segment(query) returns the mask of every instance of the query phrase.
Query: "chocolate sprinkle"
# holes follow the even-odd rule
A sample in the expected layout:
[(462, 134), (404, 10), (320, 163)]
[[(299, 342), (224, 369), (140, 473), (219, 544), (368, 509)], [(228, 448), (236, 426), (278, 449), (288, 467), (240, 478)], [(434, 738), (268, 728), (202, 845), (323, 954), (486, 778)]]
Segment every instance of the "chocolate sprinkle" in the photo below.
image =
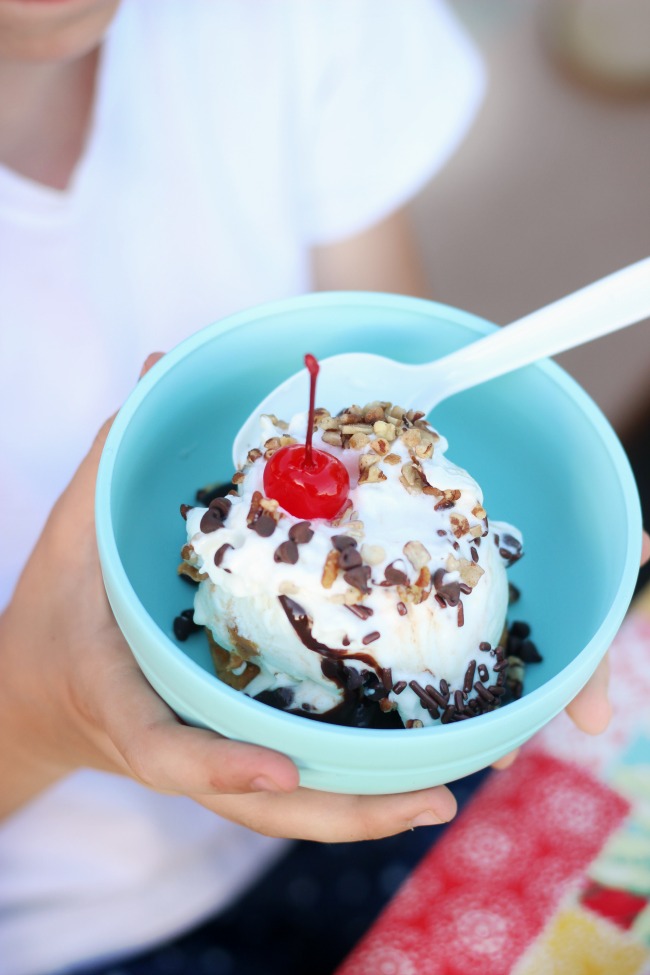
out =
[(473, 685), (474, 676), (476, 669), (476, 660), (472, 660), (469, 664), (464, 678), (463, 690), (465, 694), (470, 693)]
[(484, 682), (488, 681), (489, 677), (489, 672), (485, 664), (481, 663), (478, 666), (478, 672), (480, 679)]
[(378, 631), (373, 631), (362, 638), (362, 645), (368, 645), (373, 642), (379, 639), (381, 635)]
[(359, 604), (352, 605), (347, 605), (346, 608), (359, 618), (363, 620), (367, 619), (373, 615), (373, 610), (369, 607)]
[(399, 680), (393, 687), (392, 690), (395, 695), (400, 695), (407, 686), (407, 682), (403, 680)]
[(406, 606), (402, 601), (398, 602), (396, 607), (397, 611), (400, 616), (406, 616), (408, 611)]

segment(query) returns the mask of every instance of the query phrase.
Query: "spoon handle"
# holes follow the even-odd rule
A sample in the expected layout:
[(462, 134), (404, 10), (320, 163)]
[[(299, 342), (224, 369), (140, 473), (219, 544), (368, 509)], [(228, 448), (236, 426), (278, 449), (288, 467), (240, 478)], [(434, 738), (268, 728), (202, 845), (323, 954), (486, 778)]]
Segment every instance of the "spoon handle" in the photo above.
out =
[(613, 273), (518, 320), (422, 369), (420, 380), (425, 381), (425, 369), (430, 369), (425, 397), (420, 396), (419, 403), (429, 394), (431, 402), (429, 409), (448, 396), (545, 357), (554, 355), (650, 317), (650, 257)]

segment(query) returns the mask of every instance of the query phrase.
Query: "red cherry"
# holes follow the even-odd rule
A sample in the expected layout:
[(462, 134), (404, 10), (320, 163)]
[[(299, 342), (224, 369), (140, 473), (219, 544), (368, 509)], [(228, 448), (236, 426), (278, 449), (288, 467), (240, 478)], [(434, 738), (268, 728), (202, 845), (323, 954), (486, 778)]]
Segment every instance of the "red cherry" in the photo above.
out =
[(350, 485), (347, 469), (338, 459), (322, 450), (311, 449), (312, 465), (306, 466), (307, 445), (296, 444), (281, 448), (272, 456), (265, 467), (263, 481), (266, 496), (276, 499), (285, 511), (296, 517), (303, 519), (321, 518), (332, 519), (338, 515), (347, 499)]
[(309, 353), (305, 358), (305, 364), (310, 374), (310, 401), (305, 445), (296, 444), (281, 448), (272, 456), (265, 467), (263, 481), (266, 495), (276, 500), (290, 514), (303, 519), (320, 518), (333, 519), (340, 513), (348, 497), (350, 484), (348, 472), (343, 463), (329, 453), (312, 447), (315, 406), (315, 394), (316, 378), (319, 370), (318, 361)]

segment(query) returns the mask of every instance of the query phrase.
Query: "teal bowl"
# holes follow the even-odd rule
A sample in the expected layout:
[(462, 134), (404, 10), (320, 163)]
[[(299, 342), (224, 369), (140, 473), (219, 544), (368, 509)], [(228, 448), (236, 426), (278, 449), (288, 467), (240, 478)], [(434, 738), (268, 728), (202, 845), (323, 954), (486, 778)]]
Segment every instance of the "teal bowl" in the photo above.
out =
[(239, 740), (263, 744), (290, 755), (299, 767), (303, 786), (345, 793), (383, 794), (408, 791), (452, 781), (486, 766), (531, 737), (577, 694), (604, 655), (629, 606), (638, 572), (642, 529), (638, 494), (626, 456), (612, 428), (587, 394), (558, 365), (545, 360), (452, 397), (435, 409), (434, 424), (449, 439), (449, 458), (468, 469), (483, 487), (487, 509), (494, 518), (515, 523), (524, 533), (526, 556), (510, 570), (510, 579), (522, 592), (514, 617), (529, 622), (544, 662), (527, 667), (524, 697), (493, 712), (460, 723), (409, 730), (375, 730), (339, 727), (280, 712), (222, 684), (214, 675), (204, 633), (179, 643), (173, 636), (172, 619), (192, 602), (193, 593), (176, 572), (185, 531), (178, 504), (192, 501), (196, 488), (232, 477), (231, 443), (241, 423), (272, 388), (300, 368), (305, 351), (323, 357), (344, 351), (369, 351), (411, 362), (433, 361), (497, 327), (463, 311), (419, 299), (382, 294), (345, 292), (310, 295), (253, 308), (207, 327), (172, 350), (142, 379), (116, 418), (101, 458), (96, 495), (97, 537), (106, 590), (117, 622), (150, 684), (183, 720)]

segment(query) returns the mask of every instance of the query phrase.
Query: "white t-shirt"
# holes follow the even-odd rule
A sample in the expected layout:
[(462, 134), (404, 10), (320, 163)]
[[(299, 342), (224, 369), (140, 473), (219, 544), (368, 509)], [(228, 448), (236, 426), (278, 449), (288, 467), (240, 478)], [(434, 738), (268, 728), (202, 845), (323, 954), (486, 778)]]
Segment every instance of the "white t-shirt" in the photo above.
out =
[[(66, 192), (55, 191), (0, 167), (0, 469), (0, 605), (4, 604), (56, 496), (64, 488), (101, 422), (124, 401), (148, 352), (167, 349), (198, 328), (244, 306), (309, 290), (309, 246), (345, 238), (376, 222), (409, 199), (448, 158), (467, 129), (482, 95), (483, 71), (474, 50), (444, 5), (430, 0), (123, 0), (102, 51), (93, 122), (85, 151)], [(217, 818), (188, 800), (161, 796), (119, 777), (83, 770), (48, 790), (0, 828), (0, 967), (4, 975), (37, 975), (139, 949), (178, 932), (232, 899), (284, 847)]]

